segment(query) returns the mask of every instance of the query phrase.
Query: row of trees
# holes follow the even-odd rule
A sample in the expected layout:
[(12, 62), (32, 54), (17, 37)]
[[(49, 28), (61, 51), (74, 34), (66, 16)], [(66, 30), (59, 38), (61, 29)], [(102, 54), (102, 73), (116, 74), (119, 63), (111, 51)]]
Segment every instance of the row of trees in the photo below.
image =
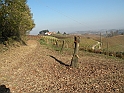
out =
[(0, 0), (0, 39), (2, 42), (6, 41), (10, 38), (14, 40), (20, 41), (23, 38), (21, 37), (25, 35), (27, 31), (31, 31), (34, 27), (35, 26), (34, 22), (32, 18), (33, 14), (32, 16), (29, 6), (25, 3), (27, 3), (27, 0)]
[(124, 35), (124, 30), (121, 31), (120, 29), (120, 31), (118, 30), (114, 31), (110, 31), (110, 34), (109, 32), (107, 36), (110, 37), (116, 36), (119, 35)]

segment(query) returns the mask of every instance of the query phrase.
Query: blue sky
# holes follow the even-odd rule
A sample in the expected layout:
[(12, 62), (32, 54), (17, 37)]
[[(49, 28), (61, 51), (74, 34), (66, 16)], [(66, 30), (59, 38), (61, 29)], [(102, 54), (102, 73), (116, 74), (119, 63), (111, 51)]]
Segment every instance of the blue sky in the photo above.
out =
[(33, 18), (36, 25), (34, 29), (31, 32), (31, 34), (37, 34), (42, 30), (47, 29), (50, 31), (60, 31), (61, 33), (66, 32), (68, 33), (76, 31), (84, 31), (106, 29), (106, 30), (111, 29), (124, 29), (124, 0), (28, 0), (27, 4), (28, 4), (31, 9), (31, 11), (33, 14)]

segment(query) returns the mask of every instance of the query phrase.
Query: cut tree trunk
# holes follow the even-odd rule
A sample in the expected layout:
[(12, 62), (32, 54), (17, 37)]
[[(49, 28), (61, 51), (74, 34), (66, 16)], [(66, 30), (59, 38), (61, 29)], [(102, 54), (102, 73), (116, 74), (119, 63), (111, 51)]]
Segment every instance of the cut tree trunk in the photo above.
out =
[(79, 47), (80, 37), (79, 36), (75, 36), (74, 39), (74, 46), (75, 44), (74, 52), (71, 62), (71, 66), (74, 67), (78, 67), (78, 57), (79, 59), (78, 53)]

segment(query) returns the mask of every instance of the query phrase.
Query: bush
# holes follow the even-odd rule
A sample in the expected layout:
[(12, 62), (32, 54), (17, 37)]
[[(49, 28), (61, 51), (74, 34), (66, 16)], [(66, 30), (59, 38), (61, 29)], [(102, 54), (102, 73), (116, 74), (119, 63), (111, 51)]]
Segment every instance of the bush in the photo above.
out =
[(46, 45), (46, 43), (44, 39), (40, 39), (40, 44), (45, 45)]

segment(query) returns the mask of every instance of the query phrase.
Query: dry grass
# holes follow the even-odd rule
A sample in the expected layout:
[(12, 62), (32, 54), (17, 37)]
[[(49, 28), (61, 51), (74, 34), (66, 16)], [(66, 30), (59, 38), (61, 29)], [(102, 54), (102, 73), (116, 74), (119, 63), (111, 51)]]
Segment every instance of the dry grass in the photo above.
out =
[(103, 49), (106, 49), (107, 47), (107, 41), (108, 43), (108, 47), (109, 51), (113, 51), (117, 52), (120, 51), (118, 52), (123, 51), (124, 53), (124, 35), (118, 35), (120, 36), (116, 36), (107, 38), (103, 38)]

